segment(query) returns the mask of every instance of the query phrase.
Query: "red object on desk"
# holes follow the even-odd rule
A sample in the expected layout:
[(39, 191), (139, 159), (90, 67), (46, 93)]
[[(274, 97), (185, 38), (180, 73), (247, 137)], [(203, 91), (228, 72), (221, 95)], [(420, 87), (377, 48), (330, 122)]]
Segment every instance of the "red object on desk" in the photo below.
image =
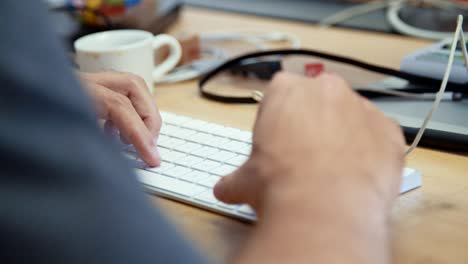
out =
[(320, 75), (325, 69), (324, 65), (321, 63), (309, 63), (304, 65), (304, 72), (305, 76), (310, 77), (316, 77)]

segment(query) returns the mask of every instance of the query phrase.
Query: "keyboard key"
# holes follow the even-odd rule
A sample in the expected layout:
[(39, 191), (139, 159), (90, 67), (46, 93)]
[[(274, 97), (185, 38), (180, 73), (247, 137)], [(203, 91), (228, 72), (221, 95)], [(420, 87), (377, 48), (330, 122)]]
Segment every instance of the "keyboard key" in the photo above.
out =
[(163, 122), (165, 123), (169, 120), (175, 117), (176, 117), (176, 115), (172, 113), (160, 111), (160, 114)]
[(188, 155), (184, 157), (184, 158), (176, 160), (175, 163), (181, 165), (188, 167), (191, 167), (196, 164), (199, 163), (203, 162), (204, 159), (199, 157)]
[(223, 165), (221, 166), (216, 168), (210, 171), (211, 173), (216, 175), (223, 176), (227, 175), (231, 173), (237, 169), (238, 168), (230, 165)]
[(166, 135), (160, 134), (157, 140), (157, 145), (160, 146), (162, 144), (168, 145), (166, 144), (165, 143), (170, 140), (171, 140), (171, 137), (170, 137)]
[(220, 166), (222, 164), (217, 162), (209, 160), (203, 160), (205, 161), (192, 165), (193, 168), (204, 171), (209, 171), (215, 168)]
[(204, 186), (212, 189), (220, 179), (220, 177), (214, 176), (210, 176), (198, 182), (197, 183)]
[(160, 165), (159, 167), (151, 168), (147, 168), (145, 169), (152, 172), (161, 173), (165, 171), (174, 167), (174, 165), (170, 163), (163, 161)]
[(232, 141), (228, 143), (220, 146), (218, 147), (225, 150), (232, 151), (238, 153), (242, 153), (242, 150), (249, 147), (249, 144), (237, 141)]
[(250, 155), (252, 150), (252, 148), (251, 144), (247, 144), (247, 145), (240, 149), (235, 152), (246, 155)]
[(186, 157), (187, 155), (184, 153), (176, 151), (170, 151), (170, 152), (163, 154), (161, 152), (161, 157), (163, 160), (164, 161), (172, 162), (176, 162), (176, 161)]
[(168, 124), (164, 124), (161, 126), (160, 133), (161, 134), (170, 136), (178, 130), (178, 127), (171, 125)]
[(176, 115), (176, 114), (171, 113), (162, 111), (159, 112), (159, 113), (161, 116), (162, 121), (165, 123), (168, 121), (166, 120), (169, 120), (177, 116)]
[(219, 129), (224, 129), (224, 127), (220, 125), (216, 124), (207, 124), (207, 125), (198, 129), (198, 131), (199, 131), (211, 134), (217, 135), (216, 132)]
[(171, 150), (167, 148), (159, 146), (158, 145), (158, 150), (161, 156), (165, 156), (167, 154), (171, 152)]
[(200, 186), (195, 185), (182, 181), (172, 178), (147, 171), (143, 170), (136, 169), (135, 171), (139, 178), (141, 182), (152, 187), (155, 187), (170, 192), (175, 193), (179, 195), (186, 196), (190, 197), (205, 191), (207, 189)]
[(177, 178), (186, 174), (192, 171), (191, 169), (184, 167), (180, 166), (176, 166), (163, 172), (163, 174), (169, 176)]
[(180, 180), (196, 183), (207, 178), (211, 176), (207, 173), (199, 171), (194, 170), (192, 171), (179, 177)]
[(175, 150), (186, 153), (190, 153), (202, 147), (202, 145), (196, 143), (188, 142), (187, 143), (180, 145), (176, 147), (174, 147), (174, 151)]
[(195, 195), (195, 199), (200, 200), (204, 202), (214, 204), (218, 202), (218, 201), (215, 197), (212, 190), (210, 189), (206, 191), (196, 196)]
[(238, 140), (250, 143), (252, 142), (252, 132), (246, 131), (242, 131), (240, 132), (239, 132), (236, 139), (238, 139)]
[(193, 155), (199, 156), (202, 157), (206, 157), (211, 156), (216, 153), (220, 151), (219, 150), (215, 148), (206, 146), (203, 146), (203, 147), (192, 152), (190, 153)]
[(203, 144), (213, 147), (219, 147), (226, 144), (230, 142), (230, 140), (226, 138), (216, 136), (212, 136)]
[(216, 153), (212, 155), (211, 155), (208, 157), (209, 159), (221, 162), (223, 162), (230, 159), (238, 155), (232, 152), (224, 151), (220, 151)]
[(182, 124), (181, 126), (185, 128), (187, 128), (195, 130), (199, 130), (199, 129), (204, 127), (208, 125), (208, 123), (204, 121), (192, 119), (192, 120)]
[(239, 167), (240, 166), (244, 164), (247, 161), (248, 157), (249, 156), (241, 155), (237, 155), (237, 156), (233, 158), (226, 161), (224, 162), (227, 164), (228, 164)]
[(183, 144), (187, 142), (185, 141), (180, 139), (174, 138), (170, 138), (169, 140), (165, 140), (161, 142), (161, 141), (158, 142), (160, 146), (171, 149), (173, 149), (173, 148)]
[(182, 139), (186, 139), (188, 137), (197, 133), (198, 132), (193, 130), (182, 128), (177, 128), (177, 129), (171, 132), (170, 136), (175, 137)]
[(198, 133), (187, 139), (189, 140), (197, 143), (206, 145), (206, 142), (210, 140), (211, 137), (212, 139), (212, 135), (206, 134), (208, 133)]
[(174, 114), (172, 114), (164, 118), (163, 116), (163, 122), (168, 124), (177, 125), (181, 125), (193, 119), (191, 119), (191, 118)]
[(229, 133), (227, 137), (234, 140), (241, 141), (248, 141), (252, 138), (249, 136), (246, 137), (245, 132), (238, 129), (232, 128), (230, 128), (228, 132)]
[(236, 129), (227, 127), (222, 127), (224, 128), (215, 131), (217, 135), (222, 136), (220, 137), (225, 137), (230, 138), (230, 136), (236, 132)]

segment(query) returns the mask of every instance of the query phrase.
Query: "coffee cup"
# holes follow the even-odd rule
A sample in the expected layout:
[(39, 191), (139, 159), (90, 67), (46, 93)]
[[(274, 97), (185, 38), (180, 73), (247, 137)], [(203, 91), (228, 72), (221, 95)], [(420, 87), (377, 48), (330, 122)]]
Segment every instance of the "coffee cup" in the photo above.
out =
[[(182, 50), (180, 44), (174, 37), (164, 34), (154, 36), (152, 33), (141, 30), (111, 30), (83, 36), (74, 42), (74, 46), (76, 53), (76, 62), (80, 71), (87, 72), (112, 71), (133, 73), (143, 78), (148, 86), (149, 90), (153, 91), (153, 83), (170, 71), (175, 68), (182, 56)], [(168, 46), (170, 52), (165, 60), (156, 64), (154, 58), (155, 52), (163, 46)]]

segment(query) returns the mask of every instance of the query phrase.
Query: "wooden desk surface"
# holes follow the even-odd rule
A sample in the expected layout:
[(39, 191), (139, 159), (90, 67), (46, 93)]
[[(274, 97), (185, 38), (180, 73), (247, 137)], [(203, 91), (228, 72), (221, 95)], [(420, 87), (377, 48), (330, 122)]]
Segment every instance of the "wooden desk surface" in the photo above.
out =
[[(393, 236), (394, 256), (395, 263), (468, 263), (468, 157), (424, 149), (419, 149), (407, 160), (407, 165), (419, 169), (423, 174), (423, 187), (400, 197), (394, 209), (395, 228)], [(185, 32), (199, 32), (257, 30), (290, 32), (300, 37), (306, 47), (354, 57), (383, 65), (397, 68), (402, 57), (406, 54), (430, 43), (420, 40), (397, 36), (340, 29), (329, 29), (325, 30), (306, 24), (196, 9), (186, 7), (180, 20), (172, 29), (172, 33)], [(254, 226), (247, 224), (175, 202), (153, 197), (154, 202), (160, 205), (177, 226), (207, 254), (212, 260), (222, 262), (228, 260), (245, 241)], [(197, 93), (196, 82), (187, 82), (182, 84), (160, 86), (155, 89), (155, 96), (161, 110), (169, 111), (244, 129), (250, 129), (254, 121), (256, 107), (251, 105), (226, 105), (201, 99)]]

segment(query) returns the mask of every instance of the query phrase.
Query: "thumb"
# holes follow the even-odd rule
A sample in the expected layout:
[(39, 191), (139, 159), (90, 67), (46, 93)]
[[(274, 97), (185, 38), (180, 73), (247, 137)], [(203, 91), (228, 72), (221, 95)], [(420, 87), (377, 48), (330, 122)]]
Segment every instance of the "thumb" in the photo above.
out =
[(231, 174), (224, 177), (215, 185), (214, 190), (214, 194), (217, 199), (225, 203), (232, 204), (236, 204), (247, 203), (253, 205), (257, 199), (256, 198), (256, 192), (258, 192), (258, 184), (256, 184), (255, 175), (250, 175), (249, 171), (245, 164), (237, 170)]

